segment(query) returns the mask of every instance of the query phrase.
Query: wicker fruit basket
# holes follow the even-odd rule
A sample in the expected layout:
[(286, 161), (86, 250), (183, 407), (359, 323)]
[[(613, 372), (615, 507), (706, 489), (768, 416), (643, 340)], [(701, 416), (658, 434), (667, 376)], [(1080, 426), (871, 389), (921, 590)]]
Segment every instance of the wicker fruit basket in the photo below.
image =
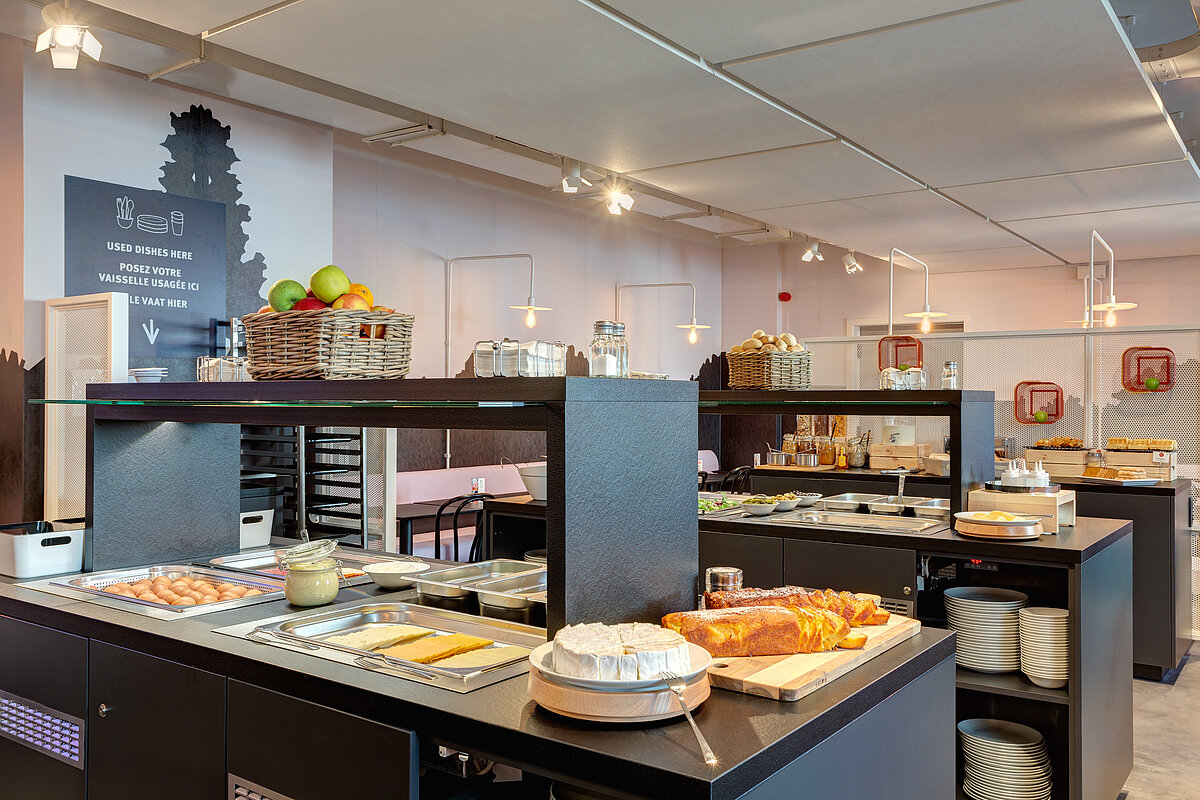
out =
[(247, 315), (241, 318), (246, 331), (247, 369), (254, 380), (340, 379), (375, 379), (404, 377), (410, 369), (412, 332), (415, 316), (399, 313), (335, 309), (258, 313)]
[(726, 356), (729, 369), (729, 388), (748, 390), (796, 390), (809, 388), (811, 384), (811, 351), (804, 350), (792, 352), (751, 352), (731, 353)]

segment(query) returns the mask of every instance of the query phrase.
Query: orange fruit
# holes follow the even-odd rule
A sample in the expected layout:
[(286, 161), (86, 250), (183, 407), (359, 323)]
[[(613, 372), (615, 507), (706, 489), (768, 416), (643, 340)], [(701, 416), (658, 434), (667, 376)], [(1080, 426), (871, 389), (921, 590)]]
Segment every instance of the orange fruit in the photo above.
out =
[(368, 287), (360, 283), (351, 283), (345, 293), (350, 294), (356, 294), (366, 300), (368, 307), (373, 306), (374, 302), (373, 294)]

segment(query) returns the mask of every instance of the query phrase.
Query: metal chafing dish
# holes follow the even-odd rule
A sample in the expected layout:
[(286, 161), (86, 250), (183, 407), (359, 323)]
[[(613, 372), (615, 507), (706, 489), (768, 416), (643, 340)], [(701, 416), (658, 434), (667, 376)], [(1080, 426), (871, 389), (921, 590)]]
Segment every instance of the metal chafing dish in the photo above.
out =
[(913, 508), (930, 500), (930, 498), (902, 496), (885, 496), (866, 504), (870, 513), (900, 515), (908, 508)]
[[(287, 548), (271, 548), (238, 553), (212, 558), (202, 563), (219, 568), (250, 573), (282, 577), (284, 571), (277, 565), (279, 557)], [(368, 565), (388, 561), (420, 561), (413, 556), (399, 556), (355, 550), (347, 550), (339, 546), (332, 557), (342, 562), (344, 570), (355, 570), (364, 574), (348, 577), (353, 582), (369, 582), (370, 578), (362, 568)]]
[(475, 588), (481, 605), (515, 609), (523, 609), (530, 608), (537, 603), (546, 604), (547, 574), (544, 570), (519, 574), (513, 577), (479, 582)]
[[(528, 652), (546, 641), (546, 629), (405, 603), (368, 603), (307, 614), (294, 614), (216, 629), (215, 632), (287, 649), (297, 649), (322, 659), (372, 670), (460, 692), (466, 692), (527, 672)], [(432, 636), (460, 633), (486, 638), (498, 645), (516, 646), (524, 649), (497, 664), (484, 667), (440, 667), (436, 664), (420, 664), (328, 642), (329, 637), (392, 624), (415, 625), (433, 630)]]
[(919, 503), (913, 504), (911, 507), (916, 516), (926, 518), (948, 520), (950, 515), (950, 502), (946, 499), (930, 499)]
[(525, 561), (502, 559), (496, 559), (447, 569), (431, 571), (414, 576), (413, 582), (421, 596), (456, 599), (466, 598), (474, 592), (477, 584), (482, 582), (545, 569)]
[(864, 508), (869, 503), (882, 500), (883, 496), (876, 494), (854, 493), (845, 493), (824, 498), (821, 502), (823, 509), (830, 511), (849, 511), (854, 512)]
[(947, 529), (946, 523), (939, 520), (913, 518), (887, 515), (799, 510), (771, 516), (770, 524), (787, 524), (807, 526), (816, 526), (886, 533), (929, 535)]
[[(186, 565), (155, 565), (110, 570), (69, 577), (61, 577), (23, 583), (26, 588), (36, 589), (61, 596), (71, 597), (164, 620), (180, 619), (239, 608), (278, 599), (283, 595), (283, 580), (226, 570)], [(215, 586), (225, 583), (261, 590), (259, 595), (192, 606), (173, 606), (146, 601), (104, 591), (105, 588), (119, 582), (132, 583), (142, 579), (151, 580), (159, 576), (165, 576), (174, 580), (181, 577), (205, 580)]]

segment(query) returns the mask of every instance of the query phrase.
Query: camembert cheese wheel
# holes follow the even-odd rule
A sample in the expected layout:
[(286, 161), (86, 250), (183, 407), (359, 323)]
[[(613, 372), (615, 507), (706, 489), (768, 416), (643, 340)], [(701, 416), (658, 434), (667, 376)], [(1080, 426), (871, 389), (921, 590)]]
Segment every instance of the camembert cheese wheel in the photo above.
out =
[(568, 676), (602, 680), (639, 680), (651, 679), (666, 671), (682, 675), (690, 671), (691, 667), (687, 641), (678, 633), (655, 625), (643, 623), (625, 623), (617, 625), (591, 623), (569, 626), (559, 631), (555, 637), (552, 650), (555, 671)]

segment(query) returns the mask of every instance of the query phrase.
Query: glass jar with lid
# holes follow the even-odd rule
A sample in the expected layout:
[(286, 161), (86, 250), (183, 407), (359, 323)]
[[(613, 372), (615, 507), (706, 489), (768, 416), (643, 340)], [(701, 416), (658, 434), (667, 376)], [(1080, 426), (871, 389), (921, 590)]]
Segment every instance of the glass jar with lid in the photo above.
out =
[(291, 605), (308, 607), (328, 604), (337, 597), (340, 582), (344, 582), (340, 561), (332, 557), (337, 545), (336, 540), (327, 539), (301, 544), (287, 550), (280, 556), (279, 564), (285, 571), (284, 591), (286, 598)]
[(628, 377), (628, 345), (624, 335), (625, 324), (608, 320), (602, 320), (594, 322), (594, 338), (589, 348), (589, 374), (593, 377)]

